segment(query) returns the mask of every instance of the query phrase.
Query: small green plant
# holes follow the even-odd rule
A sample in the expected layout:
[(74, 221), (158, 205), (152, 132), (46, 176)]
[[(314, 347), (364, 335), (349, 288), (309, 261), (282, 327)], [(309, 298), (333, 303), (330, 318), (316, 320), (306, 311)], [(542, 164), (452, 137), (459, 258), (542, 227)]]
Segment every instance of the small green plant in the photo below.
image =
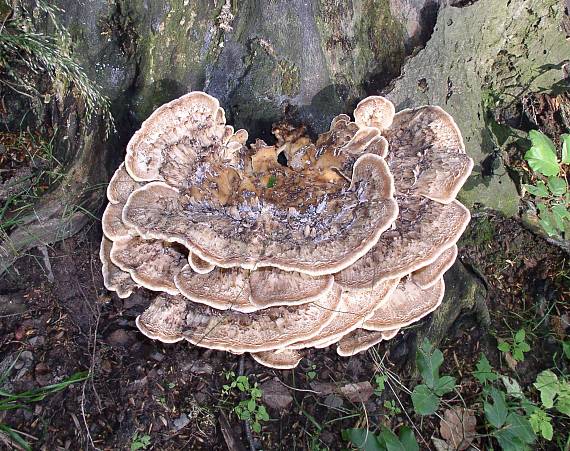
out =
[(558, 376), (550, 370), (546, 370), (539, 373), (533, 386), (538, 390), (540, 394), (541, 406), (534, 409), (529, 418), (532, 427), (535, 433), (540, 433), (543, 438), (547, 440), (552, 440), (553, 436), (553, 428), (550, 417), (547, 411), (554, 409), (564, 415), (570, 416), (570, 385), (569, 381), (565, 379), (559, 380)]
[(267, 188), (271, 188), (275, 187), (277, 180), (276, 176), (275, 175), (271, 175), (268, 180), (267, 184)]
[[(50, 395), (63, 390), (70, 385), (84, 380), (89, 377), (89, 373), (85, 372), (78, 372), (61, 382), (39, 388), (17, 393), (13, 393), (0, 389), (0, 411), (5, 411), (17, 409), (25, 409), (29, 410), (29, 404), (41, 401)], [(3, 434), (7, 439), (23, 449), (27, 451), (32, 449), (30, 445), (19, 432), (6, 424), (0, 423), (0, 434)], [(8, 376), (18, 359), (16, 358), (5, 372), (0, 377), (0, 386)]]
[(138, 435), (138, 431), (137, 433), (136, 431), (132, 438), (130, 449), (132, 451), (137, 451), (141, 449), (147, 449), (148, 445), (149, 447), (151, 443), (151, 437), (148, 435)]
[(435, 413), (439, 407), (440, 401), (442, 396), (454, 390), (455, 386), (455, 379), (450, 375), (439, 376), (439, 369), (444, 360), (442, 352), (438, 349), (435, 349), (426, 338), (418, 350), (416, 360), (423, 383), (416, 386), (412, 393), (412, 403), (417, 414), (424, 415), (429, 415)]
[(524, 188), (537, 199), (536, 204), (538, 212), (540, 225), (549, 236), (562, 235), (567, 239), (570, 235), (570, 194), (567, 181), (567, 167), (570, 163), (570, 134), (564, 134), (560, 136), (562, 144), (560, 161), (557, 155), (556, 147), (549, 137), (537, 130), (531, 130), (528, 135), (532, 145), (524, 157), (530, 167), (534, 172), (538, 179), (534, 185), (524, 184)]
[(519, 329), (512, 338), (511, 342), (506, 341), (502, 341), (498, 344), (497, 348), (504, 353), (510, 353), (515, 361), (521, 362), (524, 361), (525, 357), (524, 354), (530, 351), (530, 345), (526, 341), (526, 333), (524, 329)]
[(385, 390), (385, 385), (387, 381), (387, 376), (384, 374), (376, 374), (374, 378), (375, 386), (374, 390), (374, 394), (378, 396)]
[(342, 437), (346, 442), (351, 442), (353, 446), (360, 450), (371, 451), (394, 451), (398, 450), (407, 451), (419, 451), (419, 446), (412, 430), (406, 426), (402, 426), (399, 430), (397, 435), (391, 430), (383, 426), (379, 434), (375, 434), (369, 430), (360, 428), (346, 429), (342, 430)]
[(393, 400), (385, 400), (383, 404), (384, 408), (387, 410), (389, 415), (392, 416), (400, 414), (402, 412), (400, 408), (397, 406), (395, 401)]
[(223, 385), (222, 390), (222, 395), (229, 395), (235, 389), (247, 396), (247, 398), (240, 401), (237, 405), (232, 408), (239, 419), (247, 421), (250, 425), (253, 431), (258, 433), (261, 432), (261, 423), (270, 419), (265, 406), (259, 404), (262, 395), (262, 391), (258, 386), (257, 382), (251, 385), (247, 376), (236, 376), (233, 371), (229, 371), (224, 374), (228, 384)]
[(316, 365), (314, 364), (312, 364), (309, 371), (307, 372), (307, 376), (309, 380), (313, 380), (315, 379), (317, 375), (316, 370)]

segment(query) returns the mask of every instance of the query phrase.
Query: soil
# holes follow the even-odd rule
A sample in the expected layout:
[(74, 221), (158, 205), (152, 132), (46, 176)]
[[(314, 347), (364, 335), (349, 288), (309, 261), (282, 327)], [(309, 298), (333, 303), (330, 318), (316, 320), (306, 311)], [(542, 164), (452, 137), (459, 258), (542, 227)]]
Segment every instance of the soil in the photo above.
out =
[[(101, 229), (96, 223), (81, 233), (48, 249), (48, 261), (38, 249), (20, 260), (0, 283), (0, 295), (11, 300), (0, 314), (0, 369), (17, 360), (3, 388), (14, 393), (59, 382), (79, 371), (91, 371), (91, 377), (26, 408), (2, 413), (4, 422), (27, 435), (35, 450), (86, 449), (91, 445), (103, 450), (130, 449), (134, 434), (151, 436), (149, 449), (164, 450), (195, 449), (228, 450), (220, 424), (225, 424), (225, 432), (239, 443), (265, 450), (346, 449), (341, 434), (342, 429), (383, 424), (396, 428), (412, 421), (420, 430), (422, 449), (432, 449), (431, 436), (439, 437), (439, 420), (433, 416), (422, 419), (411, 414), (409, 419), (402, 413), (391, 415), (383, 401), (392, 398), (403, 412), (412, 412), (409, 396), (400, 390), (380, 396), (363, 394), (364, 403), (343, 396), (337, 389), (350, 383), (371, 381), (373, 386), (379, 360), (384, 356), (383, 365), (399, 375), (404, 385), (412, 388), (417, 379), (409, 372), (410, 344), (415, 328), (410, 328), (386, 346), (378, 345), (375, 359), (368, 352), (348, 359), (338, 357), (334, 349), (312, 351), (295, 371), (276, 371), (260, 366), (250, 358), (197, 348), (183, 343), (166, 345), (146, 338), (137, 331), (134, 321), (150, 301), (153, 293), (141, 290), (123, 301), (103, 288), (98, 251)], [(519, 222), (488, 214), (476, 216), (460, 245), (460, 259), (477, 273), (487, 286), (490, 323), (486, 328), (472, 312), (465, 312), (441, 346), (446, 358), (441, 372), (456, 376), (463, 401), (457, 396), (448, 401), (452, 406), (465, 404), (479, 411), (478, 432), (484, 434), (480, 401), (480, 388), (471, 375), (480, 352), (485, 352), (496, 369), (517, 377), (526, 387), (540, 370), (556, 364), (564, 368), (559, 344), (568, 331), (568, 275), (564, 253), (524, 229)], [(244, 374), (268, 389), (266, 395), (293, 397), (293, 401), (279, 410), (269, 407), (270, 421), (264, 422), (261, 434), (247, 432), (245, 424), (231, 410), (240, 400), (239, 394), (221, 395), (227, 371)], [(495, 337), (508, 338), (520, 327), (526, 328), (533, 352), (513, 369), (500, 360)], [(276, 377), (283, 383), (281, 391), (266, 383)], [(482, 449), (489, 443), (478, 437), (474, 443)]]

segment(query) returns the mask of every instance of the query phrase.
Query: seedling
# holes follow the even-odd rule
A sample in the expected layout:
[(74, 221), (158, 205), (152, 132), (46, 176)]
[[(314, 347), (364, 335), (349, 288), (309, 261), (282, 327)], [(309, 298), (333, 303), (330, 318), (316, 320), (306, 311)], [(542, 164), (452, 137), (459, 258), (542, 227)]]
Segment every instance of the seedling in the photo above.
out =
[(538, 212), (540, 225), (549, 236), (559, 235), (563, 234), (567, 240), (570, 235), (570, 194), (566, 177), (566, 173), (570, 162), (570, 134), (561, 134), (561, 160), (558, 159), (555, 145), (546, 135), (536, 130), (532, 130), (528, 133), (532, 146), (526, 153), (524, 157), (538, 179), (534, 185), (526, 184), (522, 186), (537, 199), (535, 201)]
[(262, 391), (258, 386), (257, 381), (251, 386), (247, 376), (236, 376), (233, 371), (229, 371), (224, 374), (229, 383), (222, 386), (222, 395), (229, 395), (235, 389), (244, 394), (249, 398), (242, 400), (232, 409), (237, 416), (241, 420), (247, 421), (250, 425), (253, 431), (258, 433), (261, 432), (261, 423), (270, 419), (266, 407), (258, 403), (262, 395)]
[(416, 386), (412, 393), (412, 400), (415, 411), (421, 415), (429, 415), (435, 413), (439, 406), (441, 396), (452, 391), (455, 387), (455, 378), (449, 375), (439, 376), (439, 369), (443, 361), (443, 353), (438, 349), (434, 349), (431, 343), (426, 338), (417, 352), (416, 360), (420, 374), (424, 383)]
[(530, 351), (530, 345), (526, 341), (526, 333), (524, 329), (519, 329), (513, 337), (512, 342), (504, 341), (500, 342), (498, 346), (497, 346), (500, 351), (504, 353), (510, 353), (515, 361), (521, 362), (525, 360), (524, 354)]
[(132, 451), (137, 451), (141, 449), (147, 449), (148, 445), (149, 447), (151, 443), (151, 437), (148, 435), (141, 435), (140, 437), (136, 431), (132, 439), (130, 449)]

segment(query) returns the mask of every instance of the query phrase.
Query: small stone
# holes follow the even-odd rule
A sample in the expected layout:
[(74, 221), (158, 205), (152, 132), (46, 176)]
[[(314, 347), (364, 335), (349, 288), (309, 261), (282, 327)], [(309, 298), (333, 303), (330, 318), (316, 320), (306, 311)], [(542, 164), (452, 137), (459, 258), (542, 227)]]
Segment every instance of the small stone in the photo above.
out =
[(158, 362), (161, 362), (164, 358), (165, 357), (162, 353), (158, 352), (155, 352), (150, 355), (150, 358)]
[(325, 405), (331, 408), (337, 408), (337, 409), (342, 407), (344, 403), (342, 399), (338, 396), (334, 394), (330, 394), (325, 398), (324, 403)]
[(31, 346), (34, 347), (42, 346), (45, 342), (45, 337), (41, 336), (33, 336), (35, 337), (31, 337), (28, 341)]
[(188, 425), (190, 421), (188, 417), (185, 413), (182, 413), (179, 418), (173, 420), (174, 429), (175, 433), (179, 431)]
[(126, 347), (136, 340), (133, 333), (126, 331), (122, 329), (118, 329), (113, 332), (107, 337), (107, 343), (111, 345), (111, 346)]

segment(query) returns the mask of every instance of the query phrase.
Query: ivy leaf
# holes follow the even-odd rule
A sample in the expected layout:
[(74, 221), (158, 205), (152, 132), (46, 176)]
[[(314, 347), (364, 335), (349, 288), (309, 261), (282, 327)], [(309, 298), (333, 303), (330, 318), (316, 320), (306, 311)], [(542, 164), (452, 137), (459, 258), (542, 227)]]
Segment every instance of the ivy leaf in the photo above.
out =
[(455, 378), (451, 376), (446, 375), (441, 377), (437, 382), (435, 388), (434, 386), (434, 391), (437, 396), (441, 396), (449, 392), (453, 391), (455, 384)]
[(498, 380), (498, 374), (494, 373), (492, 368), (488, 360), (484, 354), (481, 354), (480, 358), (476, 366), (476, 371), (473, 372), (473, 375), (480, 383), (485, 384), (488, 382), (492, 382)]
[(542, 371), (537, 377), (536, 381), (533, 385), (540, 393), (541, 402), (546, 409), (554, 407), (554, 397), (558, 394), (559, 390), (559, 386), (558, 377), (553, 372), (549, 370)]
[(418, 451), (420, 449), (412, 429), (406, 426), (402, 426), (399, 431), (399, 439), (406, 451)]
[(538, 197), (548, 197), (549, 193), (547, 188), (544, 182), (542, 181), (538, 181), (536, 185), (523, 184), (522, 186), (531, 194)]
[(429, 388), (434, 389), (439, 378), (439, 369), (444, 360), (443, 353), (438, 349), (434, 349), (430, 342), (425, 338), (417, 353), (416, 359), (420, 373), (424, 382)]
[(560, 167), (557, 160), (556, 153), (556, 149), (551, 139), (541, 132), (536, 130), (531, 130), (529, 133), (529, 138), (532, 142), (532, 146), (526, 153), (524, 157), (527, 161), (530, 167), (535, 171), (547, 176), (556, 176), (560, 171)]
[(493, 403), (484, 402), (484, 408), (485, 416), (491, 425), (498, 429), (504, 425), (507, 417), (507, 406), (505, 401), (505, 397), (504, 393), (494, 388), (492, 388), (490, 392)]
[(570, 134), (562, 134), (560, 137), (562, 144), (562, 161), (560, 161), (564, 164), (570, 164)]
[(549, 177), (548, 182), (548, 187), (551, 193), (556, 196), (562, 196), (566, 193), (568, 188), (567, 183), (565, 179), (560, 177)]
[(439, 403), (440, 399), (429, 389), (429, 387), (423, 384), (415, 386), (411, 396), (414, 409), (418, 414), (423, 415), (429, 415), (435, 413), (439, 407)]

